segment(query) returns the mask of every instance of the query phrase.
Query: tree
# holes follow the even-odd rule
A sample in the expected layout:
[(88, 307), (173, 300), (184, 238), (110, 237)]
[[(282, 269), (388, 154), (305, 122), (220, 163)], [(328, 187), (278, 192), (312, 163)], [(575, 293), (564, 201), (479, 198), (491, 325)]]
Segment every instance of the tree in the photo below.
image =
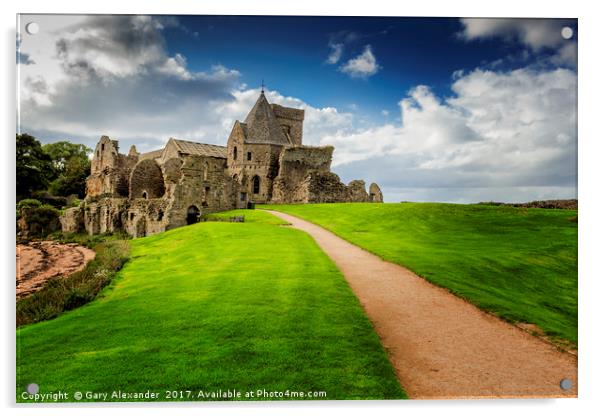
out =
[(46, 189), (50, 181), (54, 176), (54, 168), (50, 156), (44, 152), (40, 142), (36, 140), (33, 136), (26, 134), (16, 135), (16, 193), (18, 199), (29, 196), (33, 191)]
[(90, 170), (90, 161), (87, 159), (82, 159), (78, 157), (72, 157), (65, 162), (65, 163), (63, 172), (50, 184), (49, 190), (51, 194), (59, 196), (68, 196), (76, 193), (80, 199), (85, 197), (85, 182)]
[(66, 196), (76, 194), (82, 199), (85, 195), (85, 181), (90, 171), (90, 161), (88, 156), (92, 150), (82, 144), (76, 144), (65, 141), (60, 141), (53, 143), (44, 145), (43, 149), (51, 158), (54, 170), (56, 176), (50, 185), (49, 189), (50, 193), (56, 196)]
[(76, 144), (64, 141), (57, 142), (43, 145), (43, 149), (50, 157), (57, 177), (64, 173), (71, 159), (76, 159), (80, 161), (79, 165), (89, 164), (89, 159), (88, 155), (91, 153), (91, 149), (82, 144)]

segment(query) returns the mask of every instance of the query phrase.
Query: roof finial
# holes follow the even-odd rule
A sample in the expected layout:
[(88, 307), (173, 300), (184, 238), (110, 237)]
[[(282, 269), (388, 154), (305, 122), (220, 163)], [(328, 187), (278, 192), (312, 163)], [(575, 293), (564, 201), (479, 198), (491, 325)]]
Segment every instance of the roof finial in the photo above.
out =
[(262, 77), (261, 90), (261, 94), (264, 94), (264, 81)]

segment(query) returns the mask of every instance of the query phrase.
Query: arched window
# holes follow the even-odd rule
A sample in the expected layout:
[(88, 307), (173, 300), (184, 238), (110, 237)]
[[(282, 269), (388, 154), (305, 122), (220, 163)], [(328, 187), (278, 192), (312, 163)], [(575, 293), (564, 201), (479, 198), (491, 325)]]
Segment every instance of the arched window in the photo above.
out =
[(238, 147), (234, 146), (233, 151), (233, 159), (236, 160), (237, 158), (237, 148)]
[(259, 176), (254, 176), (253, 179), (253, 194), (258, 194), (260, 190), (260, 180)]
[(142, 198), (147, 199), (148, 199), (148, 195), (146, 191), (143, 191), (142, 194)]
[(252, 159), (252, 154), (251, 152), (247, 152), (247, 161), (251, 161)]

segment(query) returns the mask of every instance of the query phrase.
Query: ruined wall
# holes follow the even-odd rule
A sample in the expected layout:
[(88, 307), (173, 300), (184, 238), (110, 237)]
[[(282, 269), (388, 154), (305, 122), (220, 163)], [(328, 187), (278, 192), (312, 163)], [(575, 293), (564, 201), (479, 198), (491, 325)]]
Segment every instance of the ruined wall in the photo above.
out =
[(84, 201), (81, 209), (83, 209), (84, 227), (87, 233), (91, 235), (95, 234), (113, 232), (117, 232), (123, 229), (125, 222), (125, 211), (128, 205), (128, 200), (124, 198), (118, 198), (104, 197), (93, 200)]
[(162, 197), (165, 192), (163, 173), (161, 168), (154, 159), (146, 159), (137, 164), (132, 171), (129, 182), (129, 198), (144, 198), (146, 199), (157, 198)]
[(384, 202), (384, 200), (382, 192), (379, 187), (376, 183), (371, 183), (371, 184), (369, 188), (369, 196), (370, 202), (380, 203)]
[(279, 159), (279, 172), (274, 182), (271, 202), (278, 203), (298, 203), (307, 202), (309, 197), (308, 190), (308, 183), (305, 182), (311, 174), (324, 173), (329, 173), (334, 148), (332, 146), (320, 147), (313, 147), (299, 146), (295, 147), (285, 148), (281, 153)]
[(353, 180), (347, 185), (348, 193), (349, 193), (348, 200), (350, 202), (369, 202), (370, 200), (369, 194), (366, 191), (366, 186), (365, 181), (361, 180)]
[(198, 208), (201, 214), (226, 210), (235, 208), (237, 186), (233, 179), (226, 174), (226, 160), (207, 156), (190, 156), (182, 156), (181, 172), (178, 176), (175, 167), (175, 162), (173, 162), (172, 170), (168, 173), (167, 162), (165, 168), (169, 204), (166, 212), (168, 229), (186, 225), (188, 207), (194, 206)]
[(302, 144), (304, 110), (295, 109), (281, 106), (276, 104), (270, 104), (271, 107), (278, 122), (281, 126), (285, 135), (290, 139), (293, 146), (301, 146)]
[(61, 226), (62, 231), (68, 233), (79, 233), (85, 231), (84, 220), (84, 213), (82, 208), (78, 207), (73, 207), (65, 210), (63, 214), (60, 218)]
[(168, 220), (166, 214), (170, 202), (162, 198), (149, 199), (137, 198), (139, 199), (130, 200), (128, 204), (127, 209), (124, 213), (124, 229), (130, 235), (135, 238), (143, 237), (165, 231), (168, 225)]
[(138, 161), (138, 156), (134, 152), (127, 156), (119, 153), (118, 142), (109, 138), (108, 136), (102, 136), (95, 149), (91, 163), (91, 173), (86, 182), (86, 197), (93, 197), (102, 195), (116, 197), (120, 196), (124, 197), (128, 195), (129, 179), (131, 170)]

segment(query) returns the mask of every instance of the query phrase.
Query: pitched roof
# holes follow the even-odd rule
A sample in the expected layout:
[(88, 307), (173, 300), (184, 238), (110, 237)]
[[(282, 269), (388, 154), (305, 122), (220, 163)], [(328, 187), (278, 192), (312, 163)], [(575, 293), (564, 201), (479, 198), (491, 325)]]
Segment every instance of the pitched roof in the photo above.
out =
[(144, 153), (139, 155), (139, 161), (147, 159), (155, 159), (161, 157), (162, 153), (164, 149), (162, 148), (156, 150)]
[(227, 158), (227, 148), (223, 146), (208, 144), (194, 142), (176, 139), (172, 139), (178, 151), (184, 154), (207, 156), (219, 158)]
[(254, 143), (264, 143), (284, 145), (291, 144), (284, 134), (280, 125), (277, 120), (275, 115), (263, 92), (262, 92), (254, 106), (246, 117), (244, 124), (246, 124), (246, 138), (245, 142)]

